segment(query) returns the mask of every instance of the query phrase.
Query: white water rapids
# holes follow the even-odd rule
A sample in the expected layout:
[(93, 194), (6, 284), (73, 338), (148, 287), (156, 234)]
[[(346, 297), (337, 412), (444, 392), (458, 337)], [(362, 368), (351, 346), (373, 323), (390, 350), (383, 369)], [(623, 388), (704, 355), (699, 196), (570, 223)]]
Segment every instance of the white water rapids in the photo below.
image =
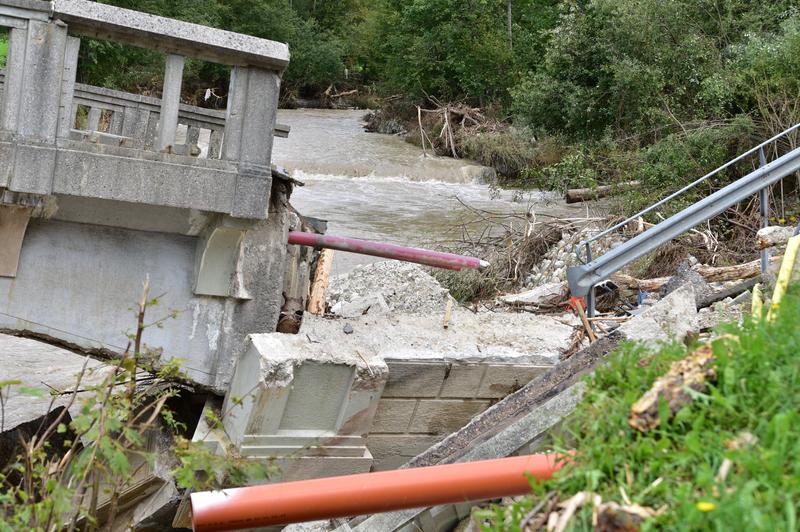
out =
[[(306, 186), (296, 188), (291, 202), (301, 214), (329, 220), (329, 234), (417, 246), (434, 246), (438, 242), (451, 241), (461, 235), (458, 229), (468, 212), (462, 203), (497, 214), (524, 213), (531, 207), (537, 212), (561, 216), (579, 216), (584, 213), (581, 207), (566, 206), (557, 195), (535, 191), (519, 194), (509, 190), (493, 191), (484, 183), (466, 183), (461, 168), (473, 164), (468, 161), (422, 155), (422, 150), (395, 136), (364, 132), (361, 121), (365, 111), (301, 109), (279, 111), (278, 121), (292, 127), (289, 139), (275, 138), (272, 161), (290, 170), (295, 178), (304, 182)], [(369, 262), (376, 259), (347, 253), (337, 253), (335, 272), (340, 273), (351, 269), (355, 264)]]

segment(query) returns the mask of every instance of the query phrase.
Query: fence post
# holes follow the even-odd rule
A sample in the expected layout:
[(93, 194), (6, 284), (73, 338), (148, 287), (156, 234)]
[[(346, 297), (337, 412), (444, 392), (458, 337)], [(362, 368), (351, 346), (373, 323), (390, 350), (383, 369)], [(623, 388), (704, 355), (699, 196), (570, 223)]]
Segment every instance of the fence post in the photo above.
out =
[[(767, 186), (759, 191), (761, 222), (762, 228), (769, 226), (769, 191)], [(761, 250), (761, 271), (763, 275), (767, 272), (769, 265), (769, 250), (765, 248), (766, 249)], [(766, 165), (766, 160), (763, 146), (759, 150), (759, 166), (762, 167)]]

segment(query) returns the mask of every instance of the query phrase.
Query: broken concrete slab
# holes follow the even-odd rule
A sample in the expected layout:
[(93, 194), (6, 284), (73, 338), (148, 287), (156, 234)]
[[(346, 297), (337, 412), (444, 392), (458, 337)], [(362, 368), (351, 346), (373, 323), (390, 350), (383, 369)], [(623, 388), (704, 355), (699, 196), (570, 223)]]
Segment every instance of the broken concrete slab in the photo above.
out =
[(441, 360), (461, 363), (484, 362), (550, 366), (558, 362), (562, 354), (568, 347), (575, 328), (579, 326), (578, 318), (570, 314), (546, 316), (517, 313), (483, 312), (474, 313), (460, 307), (452, 311), (447, 330), (443, 328), (439, 316), (411, 314), (380, 316), (363, 316), (347, 320), (352, 326), (352, 334), (344, 335), (341, 321), (307, 315), (298, 335), (308, 344), (319, 345), (318, 349), (326, 352), (349, 353), (352, 357), (357, 352), (368, 359), (375, 357), (389, 360), (406, 361)]
[[(30, 339), (0, 334), (0, 381), (20, 381), (19, 385), (12, 386), (5, 393), (4, 418), (0, 432), (6, 431), (25, 423), (45, 416), (51, 408), (66, 405), (69, 401), (70, 395), (51, 397), (51, 392), (68, 392), (76, 389), (77, 377), (85, 365), (86, 369), (80, 387), (84, 388), (98, 384), (103, 381), (111, 367), (101, 362), (52, 345)], [(36, 396), (19, 392), (20, 386), (41, 390), (41, 394)], [(80, 406), (77, 400), (71, 407), (73, 416), (78, 414)]]
[(238, 361), (231, 386), (222, 409), (224, 430), (242, 457), (263, 460), (277, 459), (282, 481), (370, 471), (372, 457), (366, 446), (366, 440), (388, 372), (384, 362), (368, 353), (359, 353), (352, 350), (327, 350), (318, 343), (309, 342), (305, 335), (273, 334), (250, 335), (247, 349)]
[(688, 333), (697, 331), (697, 312), (695, 290), (693, 283), (687, 283), (673, 291), (668, 295), (640, 314), (623, 324), (619, 329), (629, 340), (639, 340), (649, 343), (674, 339), (681, 342)]

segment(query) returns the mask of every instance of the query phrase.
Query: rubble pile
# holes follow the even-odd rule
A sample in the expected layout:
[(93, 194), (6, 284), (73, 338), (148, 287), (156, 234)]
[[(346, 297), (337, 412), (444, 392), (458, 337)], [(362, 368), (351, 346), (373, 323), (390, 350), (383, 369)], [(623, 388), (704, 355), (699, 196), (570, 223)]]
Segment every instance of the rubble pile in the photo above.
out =
[[(448, 291), (435, 279), (420, 267), (414, 264), (391, 261), (382, 261), (364, 265), (360, 265), (350, 272), (331, 278), (327, 296), (332, 313), (344, 317), (352, 317), (378, 309), (406, 314), (425, 314), (442, 311), (449, 295)], [(357, 312), (359, 308), (365, 312)]]

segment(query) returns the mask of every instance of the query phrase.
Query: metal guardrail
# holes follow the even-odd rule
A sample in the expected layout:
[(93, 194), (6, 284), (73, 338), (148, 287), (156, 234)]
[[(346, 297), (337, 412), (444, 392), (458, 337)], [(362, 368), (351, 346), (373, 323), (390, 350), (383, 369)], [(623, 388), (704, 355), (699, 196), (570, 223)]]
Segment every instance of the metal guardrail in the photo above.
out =
[[(800, 123), (792, 127), (765, 141), (677, 191), (613, 226), (577, 244), (575, 249), (578, 259), (582, 265), (569, 268), (567, 274), (571, 292), (575, 296), (586, 296), (590, 315), (594, 315), (594, 286), (633, 261), (701, 223), (717, 215), (733, 205), (756, 193), (760, 194), (762, 225), (767, 225), (769, 212), (767, 193), (768, 187), (800, 169), (800, 147), (767, 164), (764, 148), (800, 128)], [(759, 168), (738, 180), (660, 223), (596, 259), (592, 257), (592, 243), (680, 196), (729, 167), (757, 153), (759, 157)], [(768, 254), (762, 252), (762, 270), (766, 269), (768, 262)], [(585, 260), (580, 255), (585, 248)]]

